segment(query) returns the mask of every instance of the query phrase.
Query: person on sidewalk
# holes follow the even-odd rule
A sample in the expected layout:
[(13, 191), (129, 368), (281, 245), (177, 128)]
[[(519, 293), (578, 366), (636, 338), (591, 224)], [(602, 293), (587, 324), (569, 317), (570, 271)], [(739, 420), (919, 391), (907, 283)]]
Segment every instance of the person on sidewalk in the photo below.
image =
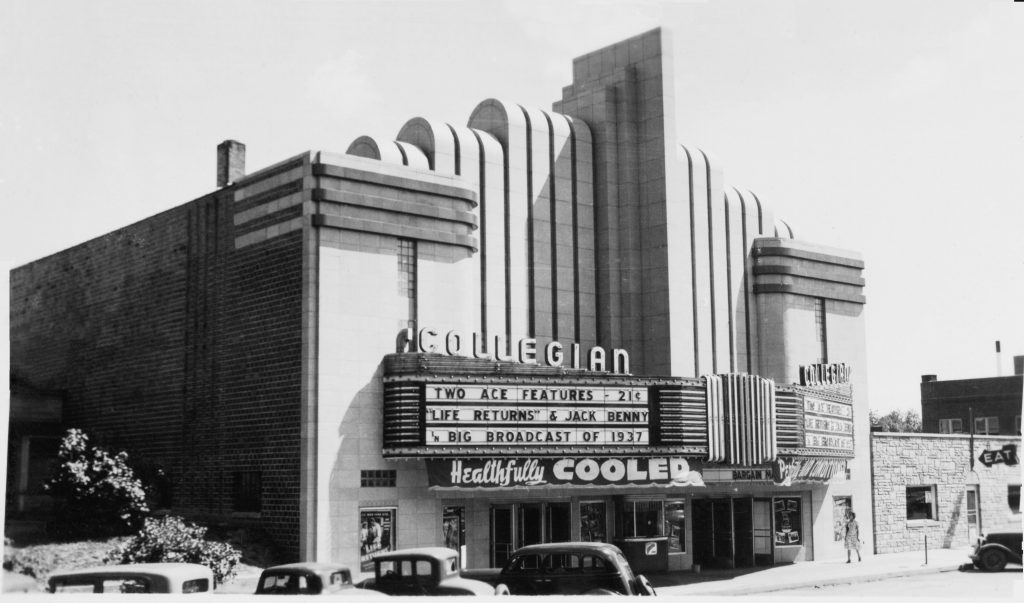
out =
[(859, 526), (855, 519), (856, 515), (851, 511), (849, 515), (849, 519), (844, 526), (844, 539), (847, 552), (847, 563), (851, 563), (851, 550), (856, 550), (859, 563), (861, 560), (860, 549)]

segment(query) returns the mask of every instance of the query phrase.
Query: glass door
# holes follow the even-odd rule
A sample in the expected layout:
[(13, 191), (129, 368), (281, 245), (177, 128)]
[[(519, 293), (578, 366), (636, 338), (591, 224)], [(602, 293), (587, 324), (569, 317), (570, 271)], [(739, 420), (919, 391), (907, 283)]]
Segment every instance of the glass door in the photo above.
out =
[(754, 499), (753, 504), (753, 536), (755, 564), (759, 566), (773, 564), (772, 538), (772, 514), (771, 501), (766, 499)]
[(978, 486), (967, 486), (966, 493), (967, 520), (968, 530), (968, 542), (972, 545), (976, 542), (980, 532), (980, 515), (978, 505)]
[(513, 505), (496, 505), (491, 508), (491, 567), (503, 567), (505, 563), (510, 557), (515, 548), (514, 543), (515, 527)]

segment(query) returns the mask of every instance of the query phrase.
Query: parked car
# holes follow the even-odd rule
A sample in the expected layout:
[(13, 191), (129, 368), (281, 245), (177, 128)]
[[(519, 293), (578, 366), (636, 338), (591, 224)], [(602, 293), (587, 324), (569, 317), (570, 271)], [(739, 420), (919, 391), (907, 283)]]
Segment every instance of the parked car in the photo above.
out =
[(489, 596), (495, 594), (495, 589), (487, 583), (462, 577), (459, 572), (459, 552), (452, 549), (437, 547), (429, 547), (394, 551), (381, 554), (374, 558), (374, 576), (365, 580), (358, 585), (359, 588), (374, 590), (389, 595), (422, 595), (435, 596), (476, 595)]
[(508, 593), (514, 595), (570, 595), (583, 594), (656, 595), (655, 590), (644, 576), (634, 574), (622, 552), (616, 545), (594, 542), (565, 542), (532, 545), (517, 549), (502, 569), (465, 570), (463, 576), (482, 580), (494, 585), (497, 593)]
[(299, 594), (322, 595), (346, 595), (363, 596), (381, 594), (376, 592), (357, 589), (353, 583), (351, 571), (346, 566), (335, 564), (311, 562), (300, 562), (270, 567), (262, 571), (255, 594)]
[(56, 593), (167, 593), (182, 594), (208, 592), (212, 590), (214, 582), (212, 571), (204, 565), (185, 563), (143, 563), (137, 564), (89, 567), (55, 572), (48, 577), (47, 583), (49, 592)]
[(978, 539), (973, 552), (970, 556), (975, 567), (984, 571), (1000, 571), (1009, 563), (1022, 564), (1022, 531), (1018, 531), (996, 532), (987, 534)]

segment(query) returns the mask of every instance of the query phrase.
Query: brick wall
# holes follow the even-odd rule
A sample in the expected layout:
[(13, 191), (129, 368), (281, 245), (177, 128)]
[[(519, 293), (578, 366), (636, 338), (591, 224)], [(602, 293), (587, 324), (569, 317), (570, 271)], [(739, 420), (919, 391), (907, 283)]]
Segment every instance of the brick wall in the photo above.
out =
[[(943, 436), (928, 434), (872, 433), (872, 458), (874, 521), (876, 553), (884, 553), (923, 550), (926, 535), (929, 548), (954, 548), (969, 546), (965, 488), (970, 468), (970, 442), (968, 436)], [(983, 532), (1014, 526), (1019, 530), (1021, 515), (1010, 510), (1007, 499), (1008, 484), (1021, 484), (1020, 466), (995, 465), (988, 467), (976, 461), (974, 469), (979, 479), (981, 526)], [(935, 485), (937, 492), (937, 516), (934, 521), (907, 521), (906, 490), (908, 486), (924, 486)], [(1020, 438), (991, 436), (974, 437), (974, 459), (984, 450), (996, 450), (1007, 444), (1021, 445)]]
[[(210, 521), (227, 520), (256, 524), (268, 531), (289, 558), (297, 558), (302, 310), (302, 231), (235, 251), (230, 197), (219, 192), (11, 271), (11, 373), (31, 387), (65, 393), (64, 426), (84, 428), (98, 443), (129, 451), (131, 462), (164, 469), (173, 481), (171, 510)], [(262, 509), (260, 515), (233, 513), (232, 476), (238, 470), (262, 471)]]

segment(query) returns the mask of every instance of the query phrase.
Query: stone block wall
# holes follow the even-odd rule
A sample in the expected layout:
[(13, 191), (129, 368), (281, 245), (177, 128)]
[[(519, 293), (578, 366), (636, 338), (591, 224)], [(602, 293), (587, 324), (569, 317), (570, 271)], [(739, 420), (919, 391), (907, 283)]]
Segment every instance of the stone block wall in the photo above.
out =
[[(965, 435), (910, 434), (898, 433), (872, 433), (872, 459), (874, 522), (876, 553), (904, 552), (924, 549), (926, 535), (929, 548), (954, 548), (969, 546), (967, 517), (966, 486), (971, 468), (970, 437)], [(974, 440), (974, 467), (979, 483), (981, 532), (993, 531), (1010, 527), (1020, 528), (1021, 515), (1010, 508), (1008, 501), (1008, 486), (1021, 484), (1020, 465), (1011, 466), (1001, 463), (987, 467), (976, 459), (985, 450), (997, 450), (1008, 444), (1020, 446), (1020, 437), (976, 436)], [(937, 495), (936, 518), (932, 520), (907, 520), (907, 486), (935, 486)]]

